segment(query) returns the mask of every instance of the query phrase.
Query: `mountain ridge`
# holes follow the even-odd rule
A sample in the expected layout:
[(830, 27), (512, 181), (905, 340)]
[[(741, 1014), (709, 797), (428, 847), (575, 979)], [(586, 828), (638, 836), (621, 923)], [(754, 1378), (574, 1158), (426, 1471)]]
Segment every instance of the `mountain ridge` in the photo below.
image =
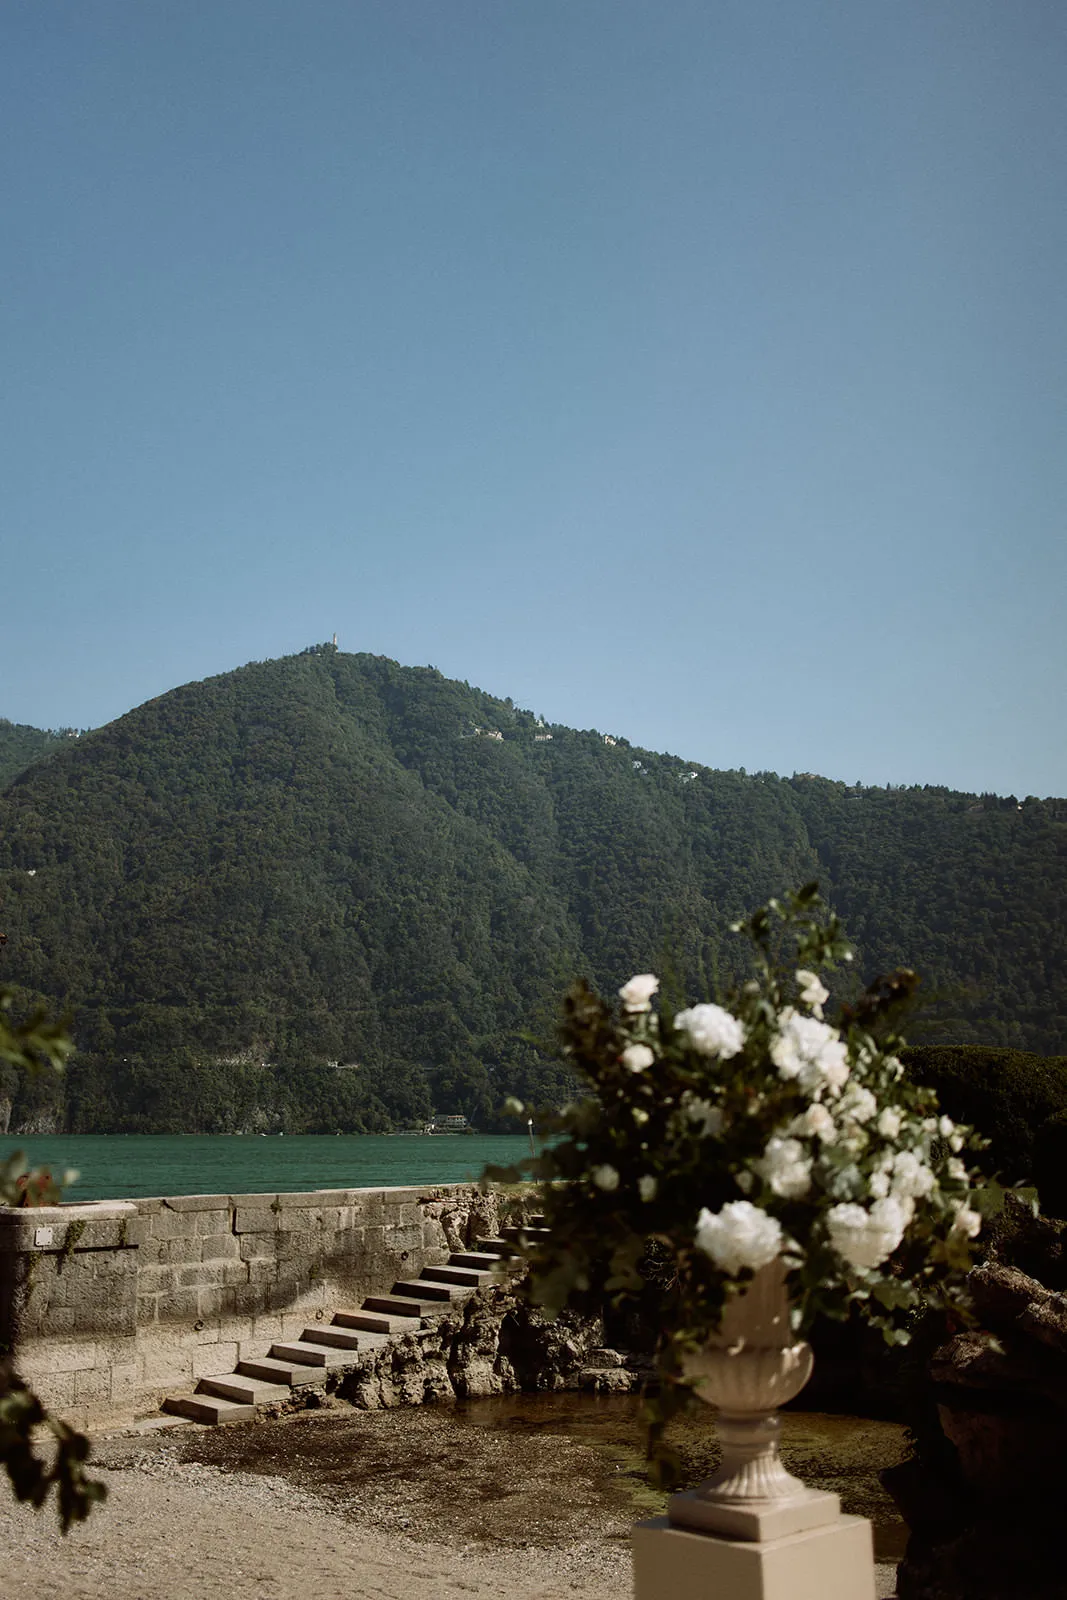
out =
[[(183, 1075), (199, 1076), (204, 1122), (225, 1120), (227, 1097), (264, 1100), (265, 1071), (282, 1118), (316, 1117), (306, 1082), (334, 1108), (323, 1125), (388, 1124), (436, 1107), (490, 1118), (507, 1092), (565, 1093), (563, 1072), (520, 1035), (548, 1032), (561, 988), (580, 971), (606, 989), (669, 954), (688, 993), (742, 973), (742, 954), (726, 924), (786, 885), (817, 878), (843, 918), (866, 971), (910, 964), (955, 998), (949, 1039), (1041, 1050), (1063, 1049), (1067, 948), (1055, 907), (1067, 864), (1067, 803), (961, 795), (941, 788), (865, 789), (815, 777), (725, 772), (633, 746), (623, 736), (568, 729), (437, 672), (322, 646), (173, 689), (28, 766), (0, 794), (0, 924), (10, 937), (4, 970), (30, 991), (73, 1006), (80, 1053), (68, 1089), (68, 1120), (86, 1129), (122, 1117), (130, 1096), (144, 1100), (141, 1118), (169, 1125)], [(269, 1063), (258, 1069), (216, 1068), (225, 1056)], [(136, 1063), (136, 1079), (117, 1089), (121, 1057)], [(358, 1071), (322, 1077), (332, 1061), (358, 1063)]]

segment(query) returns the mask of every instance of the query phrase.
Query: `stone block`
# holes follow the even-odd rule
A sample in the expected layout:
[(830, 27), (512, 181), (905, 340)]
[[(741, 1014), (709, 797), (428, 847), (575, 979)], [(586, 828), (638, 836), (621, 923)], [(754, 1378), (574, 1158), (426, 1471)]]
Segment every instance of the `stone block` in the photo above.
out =
[(138, 1362), (114, 1363), (109, 1369), (111, 1381), (111, 1401), (118, 1406), (134, 1397), (140, 1376)]
[[(63, 1373), (53, 1372), (46, 1372), (33, 1377), (33, 1387), (47, 1410), (66, 1417), (75, 1403), (76, 1376), (74, 1372)], [(24, 1367), (21, 1376), (28, 1377)]]
[(123, 1281), (134, 1281), (137, 1275), (139, 1262), (139, 1251), (117, 1248), (94, 1251), (87, 1255), (82, 1264), (96, 1279), (107, 1279), (118, 1291)]
[(263, 1193), (241, 1194), (231, 1194), (228, 1198), (228, 1202), (231, 1209), (269, 1209), (278, 1197), (273, 1191)]
[(278, 1230), (280, 1213), (267, 1208), (240, 1207), (235, 1212), (234, 1231), (238, 1234), (271, 1234)]
[(665, 1517), (637, 1523), (633, 1530), (634, 1600), (708, 1600), (712, 1596), (729, 1596), (731, 1600), (876, 1600), (871, 1524), (859, 1517), (844, 1516), (822, 1527), (766, 1541), (733, 1540), (673, 1527)]
[(112, 1387), (110, 1366), (75, 1373), (75, 1403), (90, 1406), (110, 1402)]
[(136, 1310), (137, 1324), (139, 1328), (154, 1325), (158, 1320), (158, 1311), (159, 1293), (149, 1292), (138, 1295)]
[(158, 1318), (160, 1322), (169, 1321), (191, 1322), (199, 1317), (198, 1291), (189, 1287), (170, 1290), (158, 1296)]
[(231, 1371), (236, 1367), (239, 1358), (238, 1343), (224, 1343), (203, 1346), (194, 1351), (192, 1357), (192, 1376), (195, 1382), (208, 1376)]
[(136, 1303), (131, 1300), (128, 1304), (116, 1303), (75, 1308), (74, 1315), (76, 1332), (105, 1336), (135, 1333), (138, 1319)]
[(340, 1189), (320, 1190), (315, 1192), (319, 1201), (323, 1207), (336, 1207), (349, 1208), (352, 1203), (352, 1191)]
[(413, 1252), (423, 1248), (425, 1242), (421, 1223), (415, 1222), (395, 1225), (385, 1229), (384, 1243), (386, 1250), (395, 1253), (404, 1251)]
[(216, 1209), (206, 1209), (195, 1214), (192, 1219), (197, 1234), (201, 1236), (227, 1235), (232, 1236), (233, 1228), (233, 1213), (227, 1207)]
[(254, 1285), (264, 1285), (273, 1283), (278, 1276), (279, 1264), (273, 1256), (266, 1258), (255, 1258), (247, 1262), (248, 1275), (247, 1282)]
[[(288, 1331), (284, 1325), (284, 1319), (276, 1313), (264, 1311), (254, 1317), (251, 1326), (251, 1340), (260, 1342), (281, 1339), (288, 1336)], [(245, 1354), (242, 1340), (242, 1354)]]
[(321, 1209), (323, 1204), (322, 1191), (309, 1191), (296, 1193), (281, 1193), (276, 1196), (276, 1200), (283, 1214), (287, 1211), (315, 1209)]
[(233, 1303), (233, 1313), (254, 1316), (268, 1309), (267, 1302), (268, 1290), (266, 1285), (250, 1282), (242, 1285), (237, 1285), (232, 1289)]
[(261, 1233), (242, 1234), (238, 1240), (240, 1259), (245, 1261), (275, 1259), (275, 1254), (277, 1234), (273, 1232), (269, 1234)]
[(202, 1239), (192, 1234), (191, 1236), (175, 1236), (161, 1241), (159, 1247), (159, 1262), (169, 1264), (184, 1264), (201, 1261)]
[(302, 1235), (317, 1231), (321, 1233), (323, 1222), (323, 1216), (321, 1207), (284, 1209), (278, 1213), (278, 1228), (281, 1233)]
[(215, 1194), (211, 1195), (193, 1195), (166, 1197), (165, 1204), (172, 1210), (178, 1212), (228, 1212), (230, 1204), (229, 1197), (225, 1195)]
[(41, 1319), (42, 1330), (53, 1336), (62, 1336), (75, 1331), (75, 1310), (70, 1306), (52, 1304), (48, 1307), (46, 1316)]
[(63, 1341), (43, 1340), (25, 1348), (19, 1354), (19, 1371), (24, 1378), (35, 1378), (51, 1373), (60, 1374), (92, 1369), (102, 1364), (101, 1357), (95, 1341)]
[(176, 1269), (178, 1273), (178, 1288), (196, 1288), (216, 1286), (218, 1280), (216, 1276), (217, 1270), (215, 1266), (198, 1262)]
[(138, 1287), (139, 1295), (152, 1294), (177, 1287), (181, 1267), (169, 1265), (156, 1265), (152, 1263), (144, 1263), (140, 1268), (138, 1275)]
[(146, 1342), (140, 1361), (139, 1387), (171, 1387), (178, 1388), (190, 1385), (192, 1380), (192, 1353), (167, 1345)]
[(231, 1232), (206, 1235), (202, 1238), (201, 1252), (203, 1261), (234, 1260), (240, 1258), (240, 1240)]
[(292, 1231), (280, 1232), (277, 1237), (276, 1258), (280, 1261), (291, 1262), (320, 1262), (324, 1254), (324, 1236), (321, 1229), (315, 1229), (311, 1231)]
[(188, 1237), (195, 1234), (195, 1220), (184, 1213), (173, 1211), (166, 1205), (162, 1205), (158, 1212), (145, 1219), (147, 1237), (164, 1240)]

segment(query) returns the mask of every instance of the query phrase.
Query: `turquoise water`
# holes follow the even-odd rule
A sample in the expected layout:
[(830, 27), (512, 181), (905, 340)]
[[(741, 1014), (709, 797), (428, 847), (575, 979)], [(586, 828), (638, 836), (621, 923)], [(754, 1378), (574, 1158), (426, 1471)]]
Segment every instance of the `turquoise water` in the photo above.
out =
[(0, 1160), (21, 1148), (34, 1166), (47, 1167), (58, 1177), (64, 1169), (76, 1168), (80, 1177), (65, 1190), (65, 1200), (80, 1200), (220, 1193), (296, 1192), (323, 1189), (445, 1184), (477, 1180), (486, 1164), (514, 1164), (530, 1151), (527, 1135), (257, 1136), (73, 1135), (0, 1139)]

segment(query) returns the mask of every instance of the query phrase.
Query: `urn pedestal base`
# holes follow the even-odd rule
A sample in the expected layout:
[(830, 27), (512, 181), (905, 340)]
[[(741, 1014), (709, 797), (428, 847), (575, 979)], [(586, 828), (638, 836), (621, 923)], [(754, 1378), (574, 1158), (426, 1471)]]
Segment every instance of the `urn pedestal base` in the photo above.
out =
[(674, 1526), (664, 1517), (637, 1523), (633, 1530), (634, 1600), (876, 1600), (871, 1525), (866, 1519), (843, 1514), (824, 1526), (761, 1541), (723, 1538)]
[(698, 1490), (679, 1493), (672, 1496), (669, 1503), (669, 1520), (672, 1525), (700, 1532), (717, 1534), (733, 1540), (763, 1541), (777, 1539), (830, 1524), (840, 1517), (840, 1497), (835, 1493), (805, 1488), (793, 1499), (732, 1505), (708, 1498)]

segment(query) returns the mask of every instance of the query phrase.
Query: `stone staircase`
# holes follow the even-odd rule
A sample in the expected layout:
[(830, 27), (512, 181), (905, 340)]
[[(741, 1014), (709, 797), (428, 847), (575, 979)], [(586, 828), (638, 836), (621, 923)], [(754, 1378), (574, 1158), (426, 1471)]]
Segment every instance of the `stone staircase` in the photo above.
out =
[(306, 1327), (298, 1339), (273, 1343), (268, 1356), (241, 1360), (234, 1372), (202, 1378), (194, 1392), (165, 1398), (161, 1410), (209, 1425), (251, 1419), (260, 1407), (288, 1399), (303, 1387), (321, 1384), (328, 1371), (357, 1368), (363, 1355), (386, 1346), (391, 1340), (426, 1327), (454, 1304), (470, 1297), (480, 1287), (499, 1277), (500, 1268), (516, 1260), (516, 1245), (547, 1232), (538, 1216), (529, 1225), (503, 1227), (498, 1238), (478, 1239), (476, 1249), (452, 1252), (446, 1265), (424, 1267), (417, 1279), (396, 1281), (389, 1293), (367, 1296), (360, 1308), (335, 1310), (330, 1324)]

